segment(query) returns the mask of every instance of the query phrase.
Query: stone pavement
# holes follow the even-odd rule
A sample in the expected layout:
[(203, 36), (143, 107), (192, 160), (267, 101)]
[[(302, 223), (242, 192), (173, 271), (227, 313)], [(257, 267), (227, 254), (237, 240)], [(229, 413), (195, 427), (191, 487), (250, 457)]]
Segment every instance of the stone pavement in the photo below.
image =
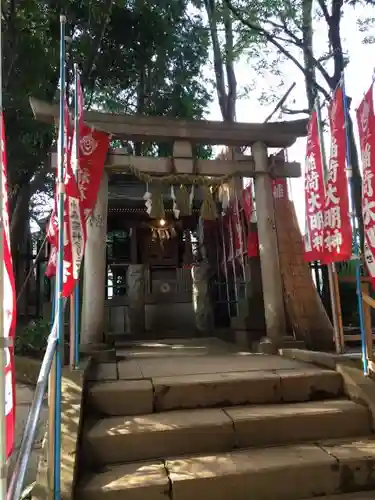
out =
[[(18, 452), (28, 415), (34, 392), (34, 387), (28, 385), (17, 383), (16, 388), (16, 417), (15, 450), (9, 461), (8, 474), (9, 478), (10, 478)], [(47, 400), (46, 398), (41, 411), (41, 413), (36, 436), (31, 455), (29, 460), (29, 464), (24, 483), (24, 488), (26, 487), (35, 481), (36, 477), (38, 458), (42, 450), (42, 443), (45, 431), (47, 420), (48, 411), (47, 404)]]
[(129, 342), (115, 342), (116, 361), (103, 363), (99, 363), (95, 369), (95, 373), (89, 374), (88, 379), (99, 381), (146, 379), (157, 377), (164, 377), (193, 375), (197, 376), (221, 373), (252, 372), (268, 372), (278, 370), (297, 370), (312, 369), (313, 365), (300, 362), (277, 355), (273, 356), (261, 354), (256, 354), (241, 350), (237, 347), (215, 338), (198, 338), (194, 339), (170, 339), (157, 341)]

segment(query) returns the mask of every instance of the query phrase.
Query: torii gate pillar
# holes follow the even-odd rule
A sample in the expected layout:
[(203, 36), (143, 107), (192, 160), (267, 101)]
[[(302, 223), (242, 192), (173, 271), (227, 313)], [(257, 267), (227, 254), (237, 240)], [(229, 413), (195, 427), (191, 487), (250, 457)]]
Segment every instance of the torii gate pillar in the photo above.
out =
[(87, 239), (84, 262), (83, 296), (81, 330), (81, 345), (86, 345), (100, 343), (103, 341), (103, 337), (105, 326), (105, 290), (106, 266), (107, 213), (108, 209), (108, 175), (104, 169), (101, 181), (95, 208), (91, 216), (87, 222)]
[(267, 335), (267, 338), (272, 344), (270, 349), (276, 353), (281, 344), (282, 339), (286, 332), (285, 311), (284, 307), (283, 292), (279, 260), (278, 245), (275, 220), (274, 202), (272, 188), (272, 180), (270, 175), (265, 173), (269, 168), (269, 163), (266, 144), (257, 142), (252, 145), (252, 153), (255, 164), (255, 171), (259, 173), (255, 177), (255, 196), (260, 254), (263, 294)]

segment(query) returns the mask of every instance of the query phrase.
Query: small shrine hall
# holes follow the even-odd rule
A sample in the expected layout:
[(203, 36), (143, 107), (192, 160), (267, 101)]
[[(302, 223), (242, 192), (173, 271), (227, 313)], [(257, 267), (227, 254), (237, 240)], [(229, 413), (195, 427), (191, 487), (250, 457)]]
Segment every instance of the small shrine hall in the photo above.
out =
[[(82, 277), (81, 344), (102, 342), (106, 333), (129, 340), (222, 335), (224, 339), (247, 345), (267, 343), (273, 351), (289, 341), (299, 341), (310, 347), (323, 348), (332, 345), (333, 329), (315, 287), (308, 264), (303, 261), (303, 247), (293, 203), (288, 197), (286, 188), (282, 196), (274, 196), (274, 181), (301, 176), (301, 165), (295, 162), (288, 162), (283, 154), (298, 138), (306, 136), (307, 120), (257, 124), (182, 120), (163, 117), (131, 116), (90, 111), (85, 113), (85, 124), (95, 129), (109, 133), (117, 147), (110, 150), (105, 165), (95, 210), (87, 225), (87, 240)], [(252, 255), (244, 244), (240, 253), (233, 252), (234, 223), (228, 223), (228, 215), (234, 210), (240, 225), (243, 242), (247, 242), (250, 231), (257, 234), (258, 250)], [(31, 105), (36, 119), (58, 125), (58, 107), (32, 98)], [(244, 209), (243, 178), (251, 178), (253, 182), (252, 198), (256, 208), (256, 219), (249, 219)], [(199, 153), (203, 146), (225, 146), (225, 153), (214, 159), (202, 159)], [(51, 169), (56, 167), (56, 152), (51, 152)]]

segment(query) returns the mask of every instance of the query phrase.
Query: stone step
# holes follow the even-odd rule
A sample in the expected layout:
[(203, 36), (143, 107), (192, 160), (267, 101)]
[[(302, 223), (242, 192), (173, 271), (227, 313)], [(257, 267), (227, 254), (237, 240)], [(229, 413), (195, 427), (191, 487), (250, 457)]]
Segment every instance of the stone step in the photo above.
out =
[(258, 370), (243, 372), (218, 373), (161, 377), (153, 377), (149, 380), (119, 380), (93, 383), (89, 389), (88, 400), (91, 410), (103, 415), (113, 416), (126, 415), (141, 415), (146, 413), (185, 409), (223, 407), (250, 404), (262, 404), (284, 402), (300, 402), (319, 399), (336, 398), (343, 394), (342, 378), (337, 372), (313, 367), (304, 369), (265, 371)]
[(256, 448), (221, 454), (203, 455), (168, 459), (163, 462), (142, 462), (108, 467), (84, 478), (78, 486), (78, 499), (83, 500), (159, 500), (163, 499), (186, 500), (205, 498), (205, 500), (247, 500), (251, 498), (266, 500), (298, 500), (342, 493), (375, 489), (375, 442), (371, 439), (334, 441), (262, 448)]
[(310, 500), (374, 500), (375, 498), (375, 490), (371, 490), (373, 491), (364, 491), (360, 492), (343, 494), (339, 495), (332, 495), (321, 497), (317, 497)]
[(222, 409), (208, 409), (175, 411), (130, 417), (117, 417), (105, 418), (97, 422), (84, 434), (83, 445), (85, 460), (101, 465), (152, 459), (161, 459), (165, 457), (200, 453), (223, 452), (235, 449), (256, 446), (265, 446), (342, 437), (361, 436), (370, 434), (370, 416), (367, 408), (348, 400), (328, 400), (316, 402), (237, 407)]

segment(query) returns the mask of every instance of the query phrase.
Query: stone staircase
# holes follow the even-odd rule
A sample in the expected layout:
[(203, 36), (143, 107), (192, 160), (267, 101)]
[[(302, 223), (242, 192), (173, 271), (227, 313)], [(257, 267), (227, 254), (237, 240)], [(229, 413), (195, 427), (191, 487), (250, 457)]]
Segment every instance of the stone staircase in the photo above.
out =
[[(337, 372), (306, 365), (306, 367), (287, 370), (265, 370), (152, 377), (148, 379), (99, 381), (91, 383), (88, 390), (83, 428), (81, 464), (76, 496), (80, 500), (187, 500), (204, 498), (208, 500), (296, 500), (375, 489), (375, 442), (371, 433), (369, 410), (365, 407), (344, 398), (341, 376)], [(350, 500), (375, 498), (373, 493), (349, 495)]]

